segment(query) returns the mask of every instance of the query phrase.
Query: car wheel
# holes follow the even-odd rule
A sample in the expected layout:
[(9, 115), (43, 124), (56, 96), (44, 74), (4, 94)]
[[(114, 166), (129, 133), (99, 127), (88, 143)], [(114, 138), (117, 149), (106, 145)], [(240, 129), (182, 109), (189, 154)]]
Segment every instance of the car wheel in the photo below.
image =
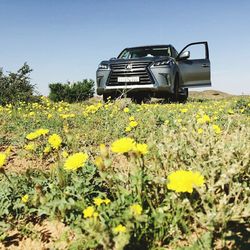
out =
[(179, 99), (178, 97), (179, 101), (179, 102), (184, 103), (187, 101), (188, 95), (188, 88), (184, 88), (184, 90), (183, 88), (180, 94), (179, 92)]
[(109, 101), (110, 100), (112, 100), (112, 94), (108, 93), (109, 94), (105, 93), (103, 95), (103, 100), (105, 103)]
[(179, 76), (177, 73), (174, 80), (174, 92), (171, 96), (170, 99), (170, 101), (175, 102), (177, 102), (179, 99)]
[(144, 95), (140, 94), (137, 94), (139, 95), (136, 95), (132, 97), (131, 98), (132, 101), (137, 104), (148, 103), (151, 101), (151, 96), (147, 94), (142, 94)]

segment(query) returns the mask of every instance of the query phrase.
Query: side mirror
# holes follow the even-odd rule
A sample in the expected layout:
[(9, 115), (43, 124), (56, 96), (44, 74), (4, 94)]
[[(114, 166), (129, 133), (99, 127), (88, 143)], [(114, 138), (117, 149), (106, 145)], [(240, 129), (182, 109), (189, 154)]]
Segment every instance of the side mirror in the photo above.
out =
[(190, 56), (190, 51), (186, 51), (182, 52), (178, 57), (178, 60), (184, 60), (189, 58)]
[(116, 60), (117, 58), (116, 57), (112, 57), (112, 58), (109, 59), (111, 60)]

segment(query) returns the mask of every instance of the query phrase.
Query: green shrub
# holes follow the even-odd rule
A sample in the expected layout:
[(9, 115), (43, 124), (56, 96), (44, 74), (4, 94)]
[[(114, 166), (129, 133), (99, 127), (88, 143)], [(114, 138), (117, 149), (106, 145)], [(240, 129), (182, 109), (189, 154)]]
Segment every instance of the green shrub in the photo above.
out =
[(0, 105), (5, 105), (8, 103), (14, 103), (19, 101), (23, 101), (27, 102), (33, 100), (34, 96), (33, 95), (35, 87), (35, 85), (30, 84), (30, 79), (29, 75), (32, 70), (28, 65), (26, 62), (19, 70), (15, 73), (10, 72), (8, 75), (4, 75), (3, 71), (4, 70), (0, 69)]
[(75, 82), (61, 83), (53, 83), (49, 85), (50, 91), (49, 97), (51, 100), (56, 102), (61, 101), (65, 101), (70, 103), (83, 101), (91, 97), (93, 97), (94, 91), (94, 81), (90, 79), (91, 80), (83, 79), (85, 80)]

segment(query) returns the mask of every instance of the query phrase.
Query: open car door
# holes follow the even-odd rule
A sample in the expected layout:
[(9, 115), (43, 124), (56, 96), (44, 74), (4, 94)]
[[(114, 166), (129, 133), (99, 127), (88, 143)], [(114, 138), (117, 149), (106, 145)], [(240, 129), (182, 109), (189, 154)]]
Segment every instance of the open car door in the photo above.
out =
[[(180, 78), (180, 82), (179, 83), (180, 87), (194, 87), (211, 86), (210, 67), (208, 44), (207, 42), (195, 42), (197, 43), (192, 43), (183, 48), (181, 52), (178, 55), (176, 59), (178, 67), (179, 67)], [(189, 49), (194, 49), (194, 52), (198, 46), (201, 50), (203, 52), (198, 55), (193, 56), (191, 51), (191, 55)]]

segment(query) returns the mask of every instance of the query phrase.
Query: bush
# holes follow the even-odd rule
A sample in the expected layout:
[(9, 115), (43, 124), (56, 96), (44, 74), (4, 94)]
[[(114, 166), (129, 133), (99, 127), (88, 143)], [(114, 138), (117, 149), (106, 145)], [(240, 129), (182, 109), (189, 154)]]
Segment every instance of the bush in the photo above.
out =
[(33, 95), (35, 87), (35, 85), (30, 84), (30, 79), (29, 75), (32, 70), (28, 65), (26, 62), (19, 70), (15, 73), (10, 72), (8, 75), (4, 75), (3, 71), (4, 70), (0, 69), (0, 105), (5, 105), (8, 103), (14, 103), (19, 101), (23, 101), (27, 102), (33, 100), (34, 96)]
[(92, 80), (84, 79), (84, 80), (71, 83), (72, 82), (64, 83), (53, 83), (49, 85), (50, 91), (49, 97), (51, 100), (56, 102), (61, 101), (65, 101), (70, 103), (83, 101), (91, 97), (93, 97), (94, 91), (94, 81)]

